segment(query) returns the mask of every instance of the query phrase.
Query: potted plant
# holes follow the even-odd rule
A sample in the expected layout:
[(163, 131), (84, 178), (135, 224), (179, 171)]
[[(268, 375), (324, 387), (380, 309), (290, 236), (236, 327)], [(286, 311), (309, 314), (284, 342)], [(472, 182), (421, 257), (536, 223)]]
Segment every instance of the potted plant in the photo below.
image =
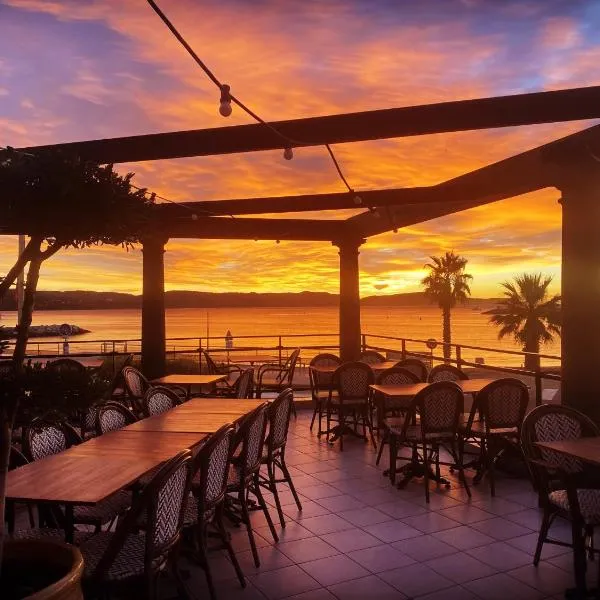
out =
[[(21, 419), (29, 410), (49, 416), (61, 411), (61, 405), (83, 402), (94, 393), (93, 385), (84, 392), (75, 393), (77, 385), (67, 395), (61, 382), (43, 380), (49, 376), (26, 368), (24, 363), (40, 270), (43, 263), (63, 248), (83, 248), (102, 244), (119, 245), (127, 249), (133, 246), (151, 224), (153, 198), (147, 198), (146, 190), (134, 189), (131, 183), (132, 174), (121, 176), (114, 172), (111, 165), (102, 166), (53, 152), (32, 155), (8, 149), (0, 152), (0, 222), (4, 233), (27, 234), (29, 238), (24, 251), (0, 283), (0, 301), (20, 274), (28, 266), (21, 319), (13, 352), (13, 373), (0, 381), (0, 587), (4, 594), (6, 571), (12, 574), (23, 573), (30, 577), (40, 568), (36, 557), (45, 557), (45, 567), (50, 567), (50, 557), (70, 557), (66, 575), (63, 563), (55, 574), (56, 582), (28, 580), (28, 598), (80, 598), (81, 560), (77, 550), (58, 544), (55, 551), (48, 551), (49, 541), (4, 542), (6, 483), (12, 431), (17, 415)], [(15, 563), (30, 557), (35, 565), (18, 567)], [(3, 554), (4, 550), (10, 566), (3, 569)], [(48, 589), (32, 592), (31, 588), (48, 585)], [(53, 391), (41, 390), (50, 382)], [(11, 581), (14, 590), (20, 586)]]

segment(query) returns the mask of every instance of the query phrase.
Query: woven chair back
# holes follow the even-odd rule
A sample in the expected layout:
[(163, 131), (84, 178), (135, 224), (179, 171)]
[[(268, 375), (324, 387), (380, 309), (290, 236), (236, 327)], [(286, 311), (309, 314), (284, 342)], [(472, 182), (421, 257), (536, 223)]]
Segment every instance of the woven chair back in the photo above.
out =
[(235, 383), (235, 397), (241, 399), (247, 398), (251, 398), (253, 393), (254, 383), (253, 379), (254, 371), (251, 367), (242, 371)]
[(468, 375), (458, 368), (453, 365), (445, 364), (441, 364), (436, 366), (429, 372), (428, 381), (432, 383), (440, 381), (459, 381), (468, 379)]
[(194, 491), (198, 501), (200, 516), (210, 511), (224, 499), (226, 493), (229, 463), (232, 453), (235, 434), (235, 428), (230, 424), (226, 424), (213, 434), (204, 444), (194, 460), (193, 471), (200, 474), (199, 486)]
[(146, 378), (139, 370), (131, 366), (127, 366), (123, 368), (122, 373), (123, 380), (128, 394), (131, 398), (141, 400), (146, 392), (151, 386), (150, 382)]
[[(309, 369), (309, 378), (312, 391), (314, 395), (319, 389), (329, 388), (332, 380), (332, 373), (320, 373)], [(341, 364), (341, 359), (336, 355), (328, 353), (323, 353), (315, 356), (310, 362), (310, 366), (337, 367)]]
[(375, 378), (372, 369), (367, 363), (360, 362), (352, 362), (344, 363), (333, 373), (333, 384), (338, 393), (340, 402), (353, 402), (366, 401), (369, 395), (369, 386), (374, 383)]
[(238, 459), (241, 470), (241, 481), (245, 481), (248, 477), (258, 471), (260, 467), (263, 449), (266, 436), (267, 422), (267, 404), (262, 404), (244, 417), (240, 423), (236, 436), (237, 445), (241, 445), (241, 451)]
[[(524, 419), (521, 434), (521, 446), (531, 472), (534, 477), (534, 483), (545, 483), (551, 473), (547, 472), (555, 468), (567, 473), (577, 473), (583, 470), (583, 465), (578, 459), (544, 448), (537, 446), (535, 442), (550, 442), (572, 440), (592, 436), (600, 436), (600, 429), (587, 416), (572, 408), (558, 405), (542, 405), (532, 410)], [(531, 461), (536, 460), (541, 460), (548, 464), (548, 468), (543, 468)]]
[(267, 437), (268, 452), (271, 454), (275, 453), (286, 445), (291, 415), (293, 406), (293, 392), (291, 388), (287, 388), (280, 393), (274, 401), (270, 403), (268, 407), (269, 429), (269, 433)]
[(428, 377), (428, 371), (427, 367), (424, 362), (418, 359), (412, 358), (407, 358), (398, 362), (397, 362), (395, 366), (404, 368), (414, 373), (418, 377), (420, 382), (426, 382)]
[(421, 430), (424, 437), (429, 434), (451, 433), (456, 434), (461, 423), (464, 405), (464, 396), (462, 390), (453, 382), (443, 381), (431, 384), (416, 395), (414, 401), (416, 408), (419, 413)]
[(98, 426), (98, 417), (99, 407), (94, 405), (87, 408), (84, 412), (82, 418), (82, 435), (91, 432), (96, 433)]
[(419, 378), (411, 371), (401, 367), (393, 367), (381, 372), (376, 376), (376, 383), (380, 385), (391, 385), (414, 384), (420, 382)]
[(386, 360), (385, 356), (376, 351), (372, 350), (367, 350), (362, 352), (360, 356), (359, 361), (370, 365), (379, 363), (387, 361)]
[(291, 386), (293, 379), (297, 362), (301, 352), (301, 348), (297, 348), (291, 354), (286, 362), (285, 367), (285, 371), (282, 371), (281, 382)]
[(56, 454), (65, 450), (68, 446), (66, 432), (59, 424), (49, 423), (40, 421), (31, 424), (24, 433), (24, 440), (25, 444), (24, 449), (28, 460), (32, 461), (36, 461), (48, 456)]
[(513, 428), (520, 430), (527, 408), (529, 400), (529, 394), (527, 386), (521, 381), (515, 378), (502, 378), (487, 385), (477, 394), (476, 401), (477, 406), (483, 415), (487, 432), (494, 429)]
[(179, 397), (173, 391), (166, 387), (156, 386), (148, 389), (142, 402), (142, 408), (143, 414), (147, 417), (163, 413), (171, 409), (180, 404)]
[(57, 373), (64, 374), (84, 374), (87, 372), (85, 366), (78, 361), (70, 358), (62, 358), (60, 359), (54, 360), (47, 363), (47, 370)]
[(108, 432), (120, 429), (128, 425), (133, 423), (137, 420), (134, 414), (124, 406), (117, 402), (108, 402), (98, 408), (98, 436)]

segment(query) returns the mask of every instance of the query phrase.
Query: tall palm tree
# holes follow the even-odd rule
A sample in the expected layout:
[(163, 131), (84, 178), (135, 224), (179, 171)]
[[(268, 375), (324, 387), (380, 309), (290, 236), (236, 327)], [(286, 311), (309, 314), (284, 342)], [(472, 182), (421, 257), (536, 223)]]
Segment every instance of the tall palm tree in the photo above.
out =
[[(541, 344), (551, 342), (556, 334), (560, 337), (561, 327), (561, 300), (559, 295), (549, 296), (548, 288), (552, 280), (551, 276), (544, 277), (541, 273), (535, 274), (524, 274), (514, 277), (514, 282), (502, 282), (505, 297), (496, 308), (486, 311), (485, 314), (491, 315), (490, 322), (500, 327), (498, 339), (512, 335), (516, 341), (522, 344), (525, 352), (539, 353)], [(525, 368), (532, 370), (539, 368), (540, 361), (538, 355), (525, 355)]]
[(447, 252), (442, 257), (431, 257), (432, 262), (426, 264), (425, 268), (429, 269), (429, 273), (421, 282), (425, 289), (425, 294), (442, 309), (443, 323), (442, 337), (444, 344), (444, 358), (449, 359), (451, 355), (451, 309), (455, 307), (457, 303), (466, 301), (467, 297), (471, 293), (468, 281), (472, 279), (471, 274), (464, 273), (468, 260), (451, 252)]

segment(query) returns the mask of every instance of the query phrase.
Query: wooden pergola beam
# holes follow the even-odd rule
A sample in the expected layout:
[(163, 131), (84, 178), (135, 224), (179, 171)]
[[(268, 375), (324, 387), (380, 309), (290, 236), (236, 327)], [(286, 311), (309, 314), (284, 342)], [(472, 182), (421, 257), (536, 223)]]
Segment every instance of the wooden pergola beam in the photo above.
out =
[[(294, 140), (294, 146), (312, 146), (460, 131), (484, 129), (596, 118), (600, 118), (600, 86), (459, 101), (274, 122), (272, 126), (285, 137)], [(100, 163), (118, 163), (282, 149), (288, 143), (264, 125), (252, 124), (215, 128), (154, 134), (22, 148), (31, 153), (58, 150)]]

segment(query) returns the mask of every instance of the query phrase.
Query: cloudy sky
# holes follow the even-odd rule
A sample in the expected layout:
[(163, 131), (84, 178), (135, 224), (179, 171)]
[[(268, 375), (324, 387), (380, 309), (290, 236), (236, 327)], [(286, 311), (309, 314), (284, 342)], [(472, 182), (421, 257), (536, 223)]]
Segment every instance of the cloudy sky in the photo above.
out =
[[(235, 94), (267, 120), (273, 120), (600, 84), (600, 1), (573, 0), (162, 0), (161, 6), (199, 54)], [(218, 115), (218, 91), (172, 37), (144, 0), (0, 0), (0, 145), (20, 146), (247, 123), (251, 120), (237, 109), (227, 121)], [(468, 258), (475, 295), (497, 294), (498, 283), (522, 271), (539, 271), (560, 276), (560, 210), (557, 192), (546, 190), (371, 238), (361, 251), (361, 285), (363, 295), (417, 290), (427, 256), (453, 250)], [(357, 190), (433, 184), (589, 126), (590, 122), (570, 123), (340, 145), (334, 148), (350, 184)], [(173, 240), (166, 247), (166, 287), (212, 291), (338, 291), (337, 250), (326, 243)], [(280, 151), (124, 165), (119, 170), (136, 172), (134, 181), (176, 201), (344, 191), (323, 148), (296, 149), (294, 161), (283, 161)], [(58, 254), (45, 265), (40, 286), (46, 289), (89, 289), (139, 292), (141, 288), (141, 252), (103, 248)], [(16, 252), (15, 239), (0, 239), (0, 270), (7, 270)]]

